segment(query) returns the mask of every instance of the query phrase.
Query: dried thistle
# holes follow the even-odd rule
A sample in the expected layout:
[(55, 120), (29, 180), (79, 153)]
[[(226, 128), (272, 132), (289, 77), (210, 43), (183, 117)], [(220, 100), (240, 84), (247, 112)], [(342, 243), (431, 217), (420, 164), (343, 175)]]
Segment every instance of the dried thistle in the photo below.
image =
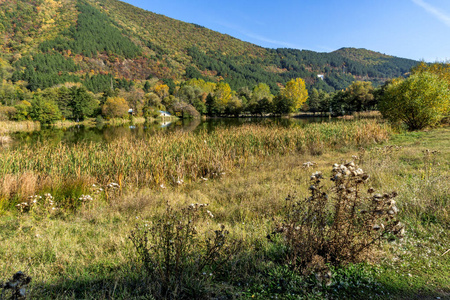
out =
[(397, 195), (396, 192), (377, 194), (373, 188), (366, 189), (370, 176), (352, 161), (346, 163), (334, 164), (332, 170), (330, 178), (334, 185), (326, 191), (322, 183), (324, 178), (321, 172), (314, 172), (310, 178), (309, 197), (299, 200), (290, 196), (286, 200), (284, 221), (275, 228), (272, 234), (283, 234), (289, 249), (289, 262), (295, 268), (310, 272), (315, 258), (322, 257), (326, 264), (336, 265), (359, 261), (383, 238), (390, 234), (396, 235), (401, 238), (405, 232), (404, 226), (397, 219), (399, 210), (394, 199)]

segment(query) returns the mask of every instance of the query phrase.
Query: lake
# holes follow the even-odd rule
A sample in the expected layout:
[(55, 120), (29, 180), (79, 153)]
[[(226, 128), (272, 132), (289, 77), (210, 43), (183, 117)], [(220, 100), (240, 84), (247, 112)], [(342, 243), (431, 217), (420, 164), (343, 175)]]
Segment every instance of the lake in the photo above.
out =
[(248, 124), (259, 124), (265, 126), (281, 126), (285, 127), (298, 126), (303, 126), (309, 123), (318, 122), (330, 122), (329, 117), (306, 117), (304, 118), (216, 118), (204, 120), (179, 120), (174, 122), (135, 124), (137, 125), (129, 124), (121, 126), (112, 126), (105, 124), (99, 124), (95, 127), (85, 127), (81, 125), (73, 127), (60, 129), (50, 128), (43, 128), (39, 131), (31, 132), (23, 132), (12, 134), (13, 142), (9, 147), (14, 147), (25, 144), (31, 145), (42, 142), (53, 144), (63, 143), (94, 142), (110, 142), (115, 139), (122, 138), (144, 138), (159, 131), (171, 132), (174, 131), (185, 131), (189, 132), (212, 131), (219, 127), (231, 127), (242, 126)]

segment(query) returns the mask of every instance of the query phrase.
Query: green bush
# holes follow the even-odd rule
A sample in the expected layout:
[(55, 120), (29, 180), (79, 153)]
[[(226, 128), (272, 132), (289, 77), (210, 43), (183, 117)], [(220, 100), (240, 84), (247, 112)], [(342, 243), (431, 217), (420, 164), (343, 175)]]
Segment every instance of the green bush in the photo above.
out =
[(45, 100), (39, 95), (35, 94), (33, 99), (31, 103), (30, 113), (29, 114), (32, 119), (38, 121), (42, 124), (50, 124), (57, 120), (61, 119), (61, 113), (58, 107), (54, 102)]
[(409, 130), (416, 130), (431, 126), (435, 126), (450, 113), (450, 92), (447, 82), (436, 75), (426, 72), (422, 72), (411, 76), (405, 80), (394, 80), (387, 88), (384, 95), (380, 101), (379, 108), (384, 117), (395, 123), (404, 123)]

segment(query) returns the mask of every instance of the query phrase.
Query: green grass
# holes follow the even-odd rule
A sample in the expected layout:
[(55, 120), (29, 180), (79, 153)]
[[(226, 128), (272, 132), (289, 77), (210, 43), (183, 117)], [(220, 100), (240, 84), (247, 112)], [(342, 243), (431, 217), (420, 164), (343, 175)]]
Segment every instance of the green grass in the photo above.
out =
[[(167, 201), (177, 209), (193, 203), (207, 203), (215, 218), (202, 220), (198, 226), (201, 237), (217, 229), (223, 223), (230, 232), (230, 238), (242, 242), (241, 249), (224, 266), (222, 272), (203, 275), (190, 279), (193, 284), (189, 292), (201, 294), (206, 298), (250, 298), (265, 299), (276, 296), (280, 299), (428, 299), (450, 297), (450, 253), (442, 255), (450, 246), (449, 188), (450, 164), (450, 128), (440, 128), (432, 131), (394, 135), (387, 144), (365, 144), (365, 154), (346, 144), (346, 151), (325, 151), (320, 155), (313, 155), (308, 151), (295, 151), (273, 150), (272, 155), (257, 156), (234, 165), (222, 176), (205, 180), (186, 180), (182, 185), (169, 186), (165, 189), (142, 186), (138, 190), (125, 179), (122, 191), (109, 192), (108, 199), (102, 193), (90, 203), (81, 204), (75, 212), (63, 209), (46, 211), (43, 207), (23, 214), (12, 208), (6, 209), (0, 220), (0, 280), (5, 280), (20, 269), (34, 278), (28, 292), (35, 298), (64, 299), (151, 299), (149, 286), (154, 284), (142, 268), (140, 260), (128, 237), (135, 224), (150, 223), (162, 214)], [(285, 263), (285, 249), (281, 239), (271, 243), (266, 238), (279, 218), (287, 195), (296, 192), (300, 198), (307, 195), (310, 174), (317, 170), (323, 171), (325, 177), (329, 176), (332, 163), (351, 160), (352, 155), (361, 156), (357, 160), (362, 168), (371, 175), (370, 184), (378, 190), (389, 192), (396, 189), (401, 221), (406, 224), (407, 231), (404, 239), (383, 243), (364, 264), (346, 266), (334, 270), (333, 283), (328, 287), (319, 286), (314, 276), (306, 276), (289, 268)], [(427, 149), (441, 151), (431, 159), (425, 158), (422, 151)], [(315, 161), (317, 165), (309, 170), (302, 167), (306, 161)], [(386, 145), (402, 146), (397, 150), (389, 150)], [(219, 144), (218, 139), (211, 137), (207, 142)], [(253, 146), (255, 153), (265, 148)], [(251, 146), (262, 139), (254, 137)], [(55, 202), (65, 195), (55, 195)], [(289, 136), (289, 130), (281, 132)]]

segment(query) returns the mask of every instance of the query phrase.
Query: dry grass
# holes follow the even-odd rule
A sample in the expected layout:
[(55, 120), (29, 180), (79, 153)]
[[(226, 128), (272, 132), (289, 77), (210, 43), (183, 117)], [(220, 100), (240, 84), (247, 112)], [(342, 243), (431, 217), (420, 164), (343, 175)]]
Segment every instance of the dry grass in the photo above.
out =
[(10, 136), (6, 135), (0, 135), (0, 146), (5, 145), (11, 142), (12, 140), (12, 138)]
[(40, 130), (40, 124), (39, 122), (27, 121), (0, 121), (0, 134), (3, 134), (17, 132), (28, 132)]
[[(220, 177), (238, 167), (244, 166), (254, 160), (259, 160), (269, 157), (294, 153), (309, 153), (317, 155), (336, 149), (355, 146), (362, 146), (387, 140), (390, 134), (390, 128), (373, 120), (352, 122), (313, 124), (303, 127), (285, 128), (279, 127), (245, 126), (235, 129), (220, 129), (211, 133), (203, 132), (198, 134), (183, 132), (169, 133), (157, 133), (145, 139), (116, 140), (106, 144), (83, 143), (75, 145), (60, 144), (56, 146), (45, 144), (33, 146), (28, 146), (0, 153), (0, 175), (18, 179), (22, 173), (30, 172), (38, 176), (35, 193), (46, 190), (56, 194), (56, 189), (67, 189), (72, 186), (72, 182), (87, 179), (85, 186), (94, 183), (105, 185), (114, 181), (122, 186), (135, 187), (151, 186), (155, 188), (174, 186), (189, 182)], [(3, 197), (20, 194), (15, 190), (10, 190)], [(79, 190), (79, 194), (86, 191)], [(47, 185), (48, 180), (52, 185)]]

